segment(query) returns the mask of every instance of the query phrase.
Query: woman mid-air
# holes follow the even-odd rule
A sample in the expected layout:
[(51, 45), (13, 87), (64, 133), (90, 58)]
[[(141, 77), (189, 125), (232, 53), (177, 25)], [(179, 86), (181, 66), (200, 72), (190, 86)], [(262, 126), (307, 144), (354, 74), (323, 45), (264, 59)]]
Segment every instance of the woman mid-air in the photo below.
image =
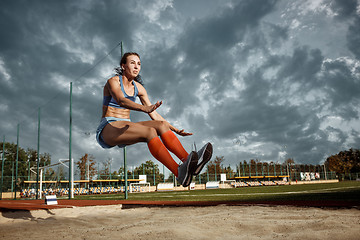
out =
[[(190, 185), (193, 175), (198, 175), (202, 169), (212, 156), (212, 147), (211, 143), (207, 143), (204, 147), (197, 152), (191, 150), (190, 154), (186, 151), (174, 133), (183, 136), (193, 135), (192, 134), (176, 128), (166, 121), (161, 115), (156, 112), (156, 109), (161, 106), (162, 101), (151, 104), (146, 91), (142, 84), (139, 74), (141, 67), (140, 56), (136, 53), (125, 53), (120, 62), (120, 67), (116, 69), (117, 75), (109, 79), (103, 89), (103, 105), (102, 118), (96, 134), (96, 138), (99, 144), (104, 148), (111, 148), (115, 146), (123, 147), (141, 142), (146, 142), (151, 154), (159, 161), (163, 164), (176, 176), (178, 181), (185, 187)], [(134, 123), (130, 121), (130, 110), (141, 111), (147, 113), (152, 120)], [(170, 155), (169, 151), (175, 154), (183, 163), (179, 166)], [(134, 102), (138, 96), (142, 104)]]

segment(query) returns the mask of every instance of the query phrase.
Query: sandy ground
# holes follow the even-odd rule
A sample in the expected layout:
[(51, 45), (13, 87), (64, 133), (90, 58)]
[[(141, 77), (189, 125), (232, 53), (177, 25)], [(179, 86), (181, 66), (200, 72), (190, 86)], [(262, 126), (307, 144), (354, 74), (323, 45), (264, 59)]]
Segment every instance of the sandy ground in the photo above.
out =
[(80, 207), (63, 209), (5, 212), (0, 212), (0, 239), (69, 239), (73, 240), (80, 239), (208, 239), (322, 239), (360, 239), (360, 210), (354, 209), (332, 209), (304, 208), (281, 206), (234, 206), (145, 208), (121, 209), (120, 205), (110, 206)]

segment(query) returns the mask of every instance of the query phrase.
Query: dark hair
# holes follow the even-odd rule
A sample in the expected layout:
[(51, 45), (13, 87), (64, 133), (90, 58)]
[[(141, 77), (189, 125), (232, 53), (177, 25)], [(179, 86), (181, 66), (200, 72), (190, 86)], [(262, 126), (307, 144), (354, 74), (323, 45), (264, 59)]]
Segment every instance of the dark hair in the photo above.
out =
[[(126, 53), (122, 56), (122, 57), (120, 61), (120, 67), (117, 67), (113, 70), (115, 70), (117, 76), (121, 75), (122, 77), (123, 71), (121, 65), (124, 64), (126, 64), (127, 58), (128, 56), (135, 55), (140, 58), (139, 54), (135, 52), (128, 52)], [(143, 84), (143, 83), (142, 79), (140, 75), (137, 75), (137, 76), (134, 80), (141, 84), (142, 86)]]

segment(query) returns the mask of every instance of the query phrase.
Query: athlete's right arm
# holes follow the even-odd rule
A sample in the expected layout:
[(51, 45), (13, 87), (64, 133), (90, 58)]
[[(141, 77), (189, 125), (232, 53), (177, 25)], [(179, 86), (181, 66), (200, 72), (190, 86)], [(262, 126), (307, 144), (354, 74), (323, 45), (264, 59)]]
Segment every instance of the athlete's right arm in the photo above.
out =
[(145, 106), (141, 104), (136, 103), (126, 98), (123, 93), (120, 86), (118, 77), (111, 77), (107, 82), (105, 87), (108, 89), (110, 94), (121, 107), (132, 110), (145, 112), (146, 113), (150, 113), (155, 110), (153, 106)]

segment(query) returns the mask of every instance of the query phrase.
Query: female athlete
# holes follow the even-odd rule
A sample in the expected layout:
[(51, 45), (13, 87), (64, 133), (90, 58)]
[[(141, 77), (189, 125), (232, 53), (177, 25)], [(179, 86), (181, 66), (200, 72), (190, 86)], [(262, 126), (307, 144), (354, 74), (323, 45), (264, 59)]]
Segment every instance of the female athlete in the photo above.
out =
[[(193, 175), (199, 174), (202, 169), (212, 156), (212, 146), (209, 142), (201, 149), (197, 152), (191, 150), (190, 154), (186, 151), (174, 133), (184, 137), (192, 134), (176, 128), (166, 121), (156, 110), (163, 102), (159, 101), (154, 104), (150, 102), (148, 95), (143, 85), (139, 74), (141, 67), (141, 63), (139, 54), (132, 52), (124, 54), (120, 62), (120, 67), (116, 68), (117, 75), (107, 80), (103, 90), (103, 97), (102, 118), (96, 133), (96, 138), (101, 147), (106, 148), (111, 148), (115, 146), (123, 147), (141, 142), (146, 142), (151, 154), (162, 163), (176, 176), (178, 181), (185, 187), (190, 185)], [(130, 121), (130, 110), (141, 111), (147, 113), (152, 120), (134, 123)], [(175, 154), (183, 163), (179, 166), (170, 155), (169, 151)], [(139, 97), (141, 104), (135, 103), (136, 97)]]

